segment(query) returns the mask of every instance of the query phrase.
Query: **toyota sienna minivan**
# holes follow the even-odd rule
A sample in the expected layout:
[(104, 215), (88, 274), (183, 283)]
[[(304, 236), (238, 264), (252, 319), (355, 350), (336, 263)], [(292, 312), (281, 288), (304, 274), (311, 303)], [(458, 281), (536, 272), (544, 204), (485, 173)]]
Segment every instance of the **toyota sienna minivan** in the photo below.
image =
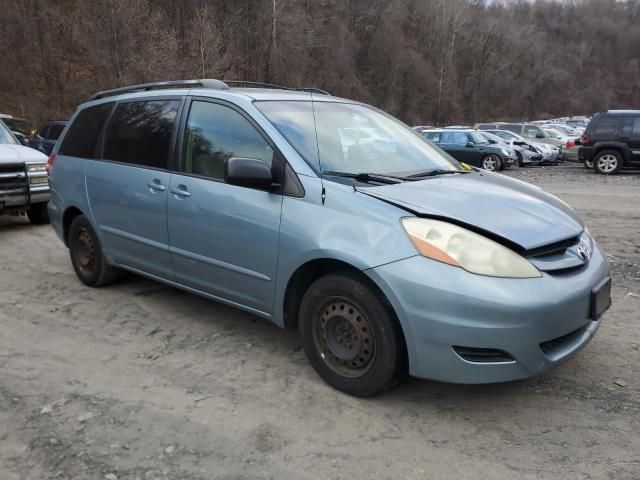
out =
[(69, 250), (72, 265), (81, 282), (94, 287), (108, 284), (124, 269), (250, 312), (283, 327), (299, 329), (306, 355), (321, 377), (336, 389), (358, 396), (372, 395), (392, 387), (406, 373), (418, 377), (458, 383), (502, 382), (538, 375), (572, 356), (592, 339), (611, 300), (608, 261), (578, 215), (565, 203), (535, 186), (461, 164), (395, 118), (362, 103), (334, 97), (315, 89), (296, 90), (213, 80), (193, 80), (140, 85), (97, 93), (78, 108), (49, 159), (51, 194), (49, 209), (52, 226)]

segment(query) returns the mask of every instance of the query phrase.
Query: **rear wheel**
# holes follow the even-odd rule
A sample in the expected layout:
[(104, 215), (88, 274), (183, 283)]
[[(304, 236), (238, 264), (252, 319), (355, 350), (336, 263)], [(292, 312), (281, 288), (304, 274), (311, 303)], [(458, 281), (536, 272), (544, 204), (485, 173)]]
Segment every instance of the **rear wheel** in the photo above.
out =
[(502, 163), (500, 159), (496, 154), (490, 154), (483, 157), (482, 162), (482, 168), (488, 171), (494, 172), (502, 169)]
[(37, 204), (33, 204), (27, 212), (27, 215), (31, 223), (37, 225), (49, 223), (49, 217), (46, 203), (39, 203)]
[(394, 315), (385, 303), (364, 280), (348, 272), (327, 275), (314, 282), (305, 293), (300, 308), (299, 325), (305, 351), (312, 365), (321, 377), (334, 388), (354, 396), (370, 396), (389, 389), (399, 381), (405, 369), (406, 350), (403, 337)]
[(622, 166), (622, 158), (619, 152), (612, 150), (605, 150), (598, 153), (593, 161), (595, 170), (599, 173), (605, 175), (614, 174), (618, 172)]
[(95, 232), (87, 218), (83, 215), (79, 215), (73, 221), (70, 227), (68, 243), (72, 265), (79, 279), (88, 286), (97, 287), (109, 284), (117, 278), (120, 272), (119, 270), (107, 264), (105, 261), (100, 242)]

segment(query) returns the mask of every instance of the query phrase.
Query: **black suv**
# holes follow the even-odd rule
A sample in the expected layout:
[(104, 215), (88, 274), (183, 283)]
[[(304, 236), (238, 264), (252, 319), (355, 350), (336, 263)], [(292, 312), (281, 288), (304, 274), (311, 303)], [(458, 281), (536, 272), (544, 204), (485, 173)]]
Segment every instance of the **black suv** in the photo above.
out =
[(594, 168), (599, 174), (614, 174), (624, 167), (633, 167), (640, 168), (640, 110), (611, 110), (594, 115), (581, 139), (581, 147), (579, 151), (579, 158), (587, 168)]

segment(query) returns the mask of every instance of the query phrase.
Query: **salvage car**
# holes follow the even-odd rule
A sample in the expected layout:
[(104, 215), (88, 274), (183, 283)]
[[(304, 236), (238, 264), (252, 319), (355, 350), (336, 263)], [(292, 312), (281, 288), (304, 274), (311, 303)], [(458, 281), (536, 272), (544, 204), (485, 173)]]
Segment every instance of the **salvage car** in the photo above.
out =
[[(310, 363), (327, 383), (344, 392), (361, 397), (376, 394), (393, 386), (406, 375), (458, 383), (482, 383), (514, 380), (540, 374), (569, 359), (593, 338), (610, 303), (610, 274), (606, 257), (577, 214), (567, 204), (531, 184), (463, 165), (395, 118), (365, 104), (332, 96), (315, 89), (237, 88), (234, 83), (208, 79), (136, 85), (98, 93), (79, 106), (48, 161), (52, 192), (49, 208), (53, 229), (68, 249), (72, 266), (81, 282), (92, 287), (107, 285), (125, 269), (268, 319), (281, 327), (298, 329)], [(358, 145), (353, 128), (379, 138)], [(346, 150), (341, 143), (346, 128), (351, 142)]]
[(503, 147), (512, 148), (517, 158), (518, 166), (531, 165), (538, 165), (542, 163), (543, 159), (542, 154), (532, 148), (529, 147), (520, 142), (517, 142), (513, 139), (508, 141), (488, 131), (478, 131), (487, 141), (493, 145), (498, 145)]
[(49, 199), (49, 188), (46, 170), (47, 157), (40, 152), (22, 145), (4, 124), (0, 121), (0, 214), (21, 215), (26, 214), (33, 224), (42, 224), (48, 222), (48, 216), (47, 203)]
[(529, 139), (526, 139), (511, 131), (496, 129), (491, 129), (487, 130), (483, 130), (496, 135), (508, 142), (513, 142), (518, 145), (525, 146), (532, 151), (542, 154), (542, 162), (545, 164), (556, 164), (559, 160), (559, 150), (549, 145), (535, 142)]

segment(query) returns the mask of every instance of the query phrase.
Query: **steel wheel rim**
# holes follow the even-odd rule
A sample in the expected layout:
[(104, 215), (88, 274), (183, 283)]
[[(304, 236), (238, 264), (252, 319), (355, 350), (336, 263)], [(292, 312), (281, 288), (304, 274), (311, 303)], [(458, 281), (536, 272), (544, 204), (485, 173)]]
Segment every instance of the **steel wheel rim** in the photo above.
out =
[(585, 162), (587, 167), (588, 168), (590, 169), (593, 168), (593, 161), (587, 161)]
[(76, 240), (75, 257), (77, 266), (83, 275), (90, 275), (94, 273), (96, 264), (96, 254), (94, 242), (90, 234), (86, 228), (82, 227), (79, 231)]
[(483, 160), (483, 168), (486, 170), (490, 171), (494, 171), (496, 168), (497, 163), (495, 159), (491, 156), (488, 157)]
[(370, 370), (375, 356), (375, 345), (372, 328), (366, 316), (361, 309), (352, 301), (342, 297), (333, 297), (325, 302), (317, 312), (314, 321), (313, 338), (316, 349), (324, 363), (333, 371), (339, 375), (351, 378), (357, 378), (362, 376)]
[(615, 170), (618, 161), (616, 157), (611, 154), (605, 154), (598, 159), (598, 168), (604, 172), (609, 173)]

